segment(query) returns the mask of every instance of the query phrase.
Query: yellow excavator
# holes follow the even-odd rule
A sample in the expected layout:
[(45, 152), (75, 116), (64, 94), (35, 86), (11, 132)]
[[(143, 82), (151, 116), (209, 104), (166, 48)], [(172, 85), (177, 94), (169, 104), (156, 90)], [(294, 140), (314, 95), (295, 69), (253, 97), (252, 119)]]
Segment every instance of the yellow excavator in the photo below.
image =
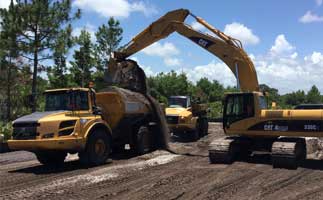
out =
[[(122, 61), (141, 50), (163, 38), (168, 37), (171, 33), (176, 32), (192, 41), (196, 44), (200, 46), (219, 58), (229, 66), (232, 71), (241, 79), (240, 83), (242, 88), (251, 88), (253, 92), (259, 89), (256, 74), (251, 61), (245, 52), (243, 51), (241, 42), (238, 40), (226, 35), (217, 29), (207, 23), (199, 17), (197, 17), (185, 9), (179, 9), (167, 13), (149, 26), (137, 35), (120, 51), (114, 53), (110, 61), (117, 63)], [(169, 98), (173, 105), (167, 108), (166, 109), (166, 118), (170, 129), (173, 133), (183, 135), (182, 133), (186, 133), (194, 138), (194, 140), (198, 139), (199, 137), (207, 135), (208, 131), (207, 110), (207, 106), (204, 104), (191, 104), (188, 97), (180, 96), (174, 96)], [(216, 36), (206, 34), (193, 29), (192, 27), (184, 23), (185, 20), (189, 15), (194, 17), (197, 21), (201, 23), (211, 30)], [(117, 74), (121, 67), (120, 65), (114, 64), (109, 69), (109, 74)], [(245, 74), (250, 71), (244, 70), (239, 70), (240, 68), (253, 70), (252, 74)]]
[[(176, 32), (208, 51), (223, 61), (235, 75), (240, 92), (226, 94), (224, 100), (223, 123), (223, 128), (227, 137), (215, 140), (210, 144), (209, 153), (209, 158), (211, 163), (232, 163), (238, 156), (247, 155), (255, 151), (261, 151), (270, 152), (272, 159), (272, 163), (274, 167), (287, 167), (294, 168), (298, 166), (300, 162), (306, 158), (306, 145), (304, 137), (320, 137), (323, 135), (322, 110), (268, 110), (265, 93), (260, 91), (256, 71), (253, 63), (244, 50), (240, 41), (225, 34), (209, 24), (201, 18), (194, 15), (188, 10), (184, 9), (180, 9), (169, 12), (153, 23), (132, 39), (121, 52), (114, 52), (114, 60), (123, 60), (153, 43), (170, 35), (171, 33)], [(196, 19), (198, 23), (202, 25), (212, 33), (212, 35), (195, 30), (190, 26), (183, 22), (189, 15)]]

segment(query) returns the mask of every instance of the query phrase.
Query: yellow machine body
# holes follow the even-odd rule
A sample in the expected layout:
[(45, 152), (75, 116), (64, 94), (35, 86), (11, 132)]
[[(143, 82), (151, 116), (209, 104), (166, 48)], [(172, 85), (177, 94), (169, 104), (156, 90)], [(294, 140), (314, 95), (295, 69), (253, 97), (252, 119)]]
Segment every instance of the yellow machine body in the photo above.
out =
[[(292, 137), (323, 137), (323, 109), (298, 109), (270, 110), (265, 108), (265, 105), (261, 105), (261, 98), (263, 102), (265, 102), (265, 98), (263, 94), (259, 92), (247, 93), (228, 94), (225, 101), (224, 116), (224, 129), (227, 135), (237, 136), (235, 135), (255, 137), (263, 136), (268, 137), (277, 137), (281, 136)], [(242, 102), (237, 99), (248, 96), (254, 100), (252, 102), (234, 104), (231, 110), (227, 107), (231, 106), (229, 98), (235, 98), (234, 102)], [(253, 111), (251, 115), (247, 113), (247, 106), (250, 106)], [(240, 108), (241, 112), (237, 110)], [(235, 111), (235, 105), (237, 109)], [(250, 103), (253, 105), (248, 105)]]
[(88, 104), (87, 110), (76, 110), (61, 111), (63, 110), (44, 112), (38, 112), (21, 118), (13, 122), (14, 131), (12, 139), (8, 141), (9, 148), (13, 150), (26, 150), (31, 151), (54, 150), (58, 150), (72, 152), (76, 152), (81, 151), (85, 148), (88, 137), (92, 130), (97, 127), (104, 128), (114, 138), (121, 134), (118, 130), (120, 123), (127, 118), (144, 116), (150, 113), (149, 103), (143, 95), (119, 88), (113, 88), (108, 91), (96, 93), (96, 104), (101, 107), (102, 114), (95, 114), (93, 109), (94, 103), (88, 88), (69, 88), (70, 89), (47, 90), (45, 94), (68, 91), (81, 91), (86, 92)]
[(166, 116), (166, 120), (169, 128), (173, 133), (177, 135), (183, 133), (188, 133), (194, 137), (194, 139), (198, 139), (198, 138), (207, 134), (208, 132), (207, 109), (207, 104), (201, 104), (191, 103), (191, 98), (188, 96), (171, 96), (168, 100), (169, 106), (165, 110)]
[(196, 129), (197, 118), (199, 117), (195, 116), (195, 118), (192, 113), (191, 108), (166, 108), (166, 117), (168, 124), (169, 127), (171, 131), (188, 131)]

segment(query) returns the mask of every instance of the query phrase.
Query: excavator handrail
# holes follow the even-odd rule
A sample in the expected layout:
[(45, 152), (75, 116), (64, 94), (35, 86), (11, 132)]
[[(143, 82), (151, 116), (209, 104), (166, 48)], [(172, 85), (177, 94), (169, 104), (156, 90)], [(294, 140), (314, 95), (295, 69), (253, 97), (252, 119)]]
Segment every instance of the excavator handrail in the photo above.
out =
[[(186, 9), (180, 9), (169, 12), (151, 24), (137, 35), (118, 52), (114, 52), (112, 56), (114, 60), (120, 61), (124, 60), (132, 55), (154, 43), (162, 39), (167, 37), (174, 32), (176, 32), (192, 41), (208, 51), (223, 61), (230, 69), (234, 74), (238, 81), (238, 86), (240, 86), (241, 91), (247, 92), (260, 91), (256, 71), (252, 61), (244, 50), (241, 41), (227, 35), (214, 27), (201, 18), (196, 16)], [(192, 16), (197, 22), (201, 24), (217, 36), (217, 37), (194, 29), (190, 26), (184, 23), (184, 22), (188, 15)], [(109, 71), (113, 71), (113, 66)]]

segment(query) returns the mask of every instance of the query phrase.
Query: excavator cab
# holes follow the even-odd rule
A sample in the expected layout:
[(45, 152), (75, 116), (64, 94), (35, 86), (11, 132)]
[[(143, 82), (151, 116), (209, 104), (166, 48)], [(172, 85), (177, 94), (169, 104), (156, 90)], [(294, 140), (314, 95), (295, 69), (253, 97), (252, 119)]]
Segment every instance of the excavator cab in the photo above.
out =
[(254, 97), (257, 96), (253, 93), (232, 93), (226, 95), (224, 101), (223, 122), (223, 127), (224, 129), (229, 128), (232, 123), (252, 117), (256, 116), (255, 115), (255, 104)]

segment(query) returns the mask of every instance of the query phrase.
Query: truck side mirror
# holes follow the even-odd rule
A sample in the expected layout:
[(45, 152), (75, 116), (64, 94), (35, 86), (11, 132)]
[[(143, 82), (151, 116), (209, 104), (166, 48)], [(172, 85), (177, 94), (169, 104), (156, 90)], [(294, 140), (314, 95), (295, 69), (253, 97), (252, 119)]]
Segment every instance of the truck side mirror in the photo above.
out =
[(273, 108), (271, 109), (276, 109), (277, 107), (277, 103), (273, 101), (271, 107)]

